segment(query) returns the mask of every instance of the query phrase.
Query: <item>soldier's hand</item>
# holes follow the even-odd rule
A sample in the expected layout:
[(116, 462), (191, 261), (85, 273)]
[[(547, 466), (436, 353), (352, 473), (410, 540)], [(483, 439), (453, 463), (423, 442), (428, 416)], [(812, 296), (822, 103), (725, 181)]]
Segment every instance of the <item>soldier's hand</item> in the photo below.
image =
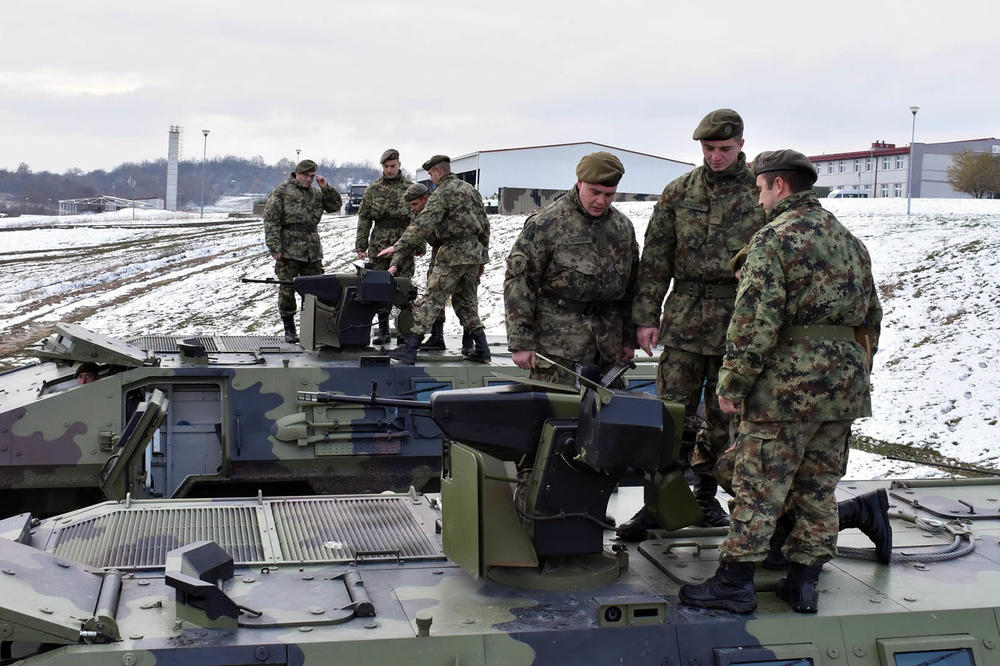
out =
[(367, 254), (364, 250), (360, 250), (358, 251), (357, 252), (357, 257), (360, 259), (367, 259)]
[(512, 353), (512, 359), (516, 366), (523, 369), (529, 370), (535, 368), (536, 356), (534, 350), (520, 350)]
[(720, 408), (723, 413), (732, 415), (739, 414), (741, 410), (741, 404), (734, 402), (723, 396), (719, 395), (718, 398)]
[(391, 265), (388, 269), (389, 273), (394, 276), (398, 271), (398, 266), (394, 265)]
[(377, 257), (389, 256), (395, 253), (395, 246), (388, 246), (378, 253)]
[(659, 340), (659, 334), (658, 327), (640, 326), (637, 330), (637, 338), (640, 348), (647, 353), (647, 355), (652, 356), (652, 347), (658, 346)]
[(277, 253), (271, 253), (272, 258), (276, 260), (280, 260), (281, 258), (281, 253), (279, 252), (275, 252)]
[(477, 277), (479, 277), (483, 275), (485, 269), (485, 265), (481, 263), (478, 270)]
[(620, 362), (625, 363), (630, 362), (635, 355), (635, 349), (633, 348), (623, 346), (621, 350), (621, 355)]
[(324, 176), (316, 174), (315, 181), (322, 189), (328, 186), (328, 180)]

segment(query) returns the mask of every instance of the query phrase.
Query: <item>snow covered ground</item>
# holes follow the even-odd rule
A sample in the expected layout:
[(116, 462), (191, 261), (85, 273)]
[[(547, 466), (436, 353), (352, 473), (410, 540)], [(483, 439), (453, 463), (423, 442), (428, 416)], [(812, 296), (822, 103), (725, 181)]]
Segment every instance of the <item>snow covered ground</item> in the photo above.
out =
[[(885, 311), (882, 340), (873, 371), (875, 417), (858, 422), (857, 432), (880, 440), (938, 452), (947, 458), (988, 467), (998, 467), (1000, 432), (1000, 305), (1000, 201), (914, 199), (909, 218), (904, 199), (829, 199), (822, 202), (870, 247)], [(67, 320), (115, 337), (159, 333), (277, 334), (280, 330), (273, 286), (240, 283), (238, 278), (273, 276), (273, 265), (264, 248), (260, 221), (227, 217), (227, 210), (248, 210), (245, 199), (233, 198), (199, 214), (147, 211), (134, 211), (59, 217), (27, 216), (0, 219), (0, 352), (0, 368), (22, 363), (29, 355), (24, 349), (50, 332), (53, 323)], [(489, 333), (505, 333), (502, 299), (503, 259), (523, 225), (524, 216), (492, 216), (491, 258), (480, 288), (481, 313)], [(321, 226), (327, 273), (351, 269), (357, 216), (326, 215)], [(939, 470), (891, 460), (877, 454), (853, 451), (849, 478), (942, 474)], [(617, 205), (634, 221), (640, 243), (652, 208), (651, 201)], [(448, 333), (458, 333), (458, 324), (449, 314)], [(425, 259), (418, 262), (418, 277), (424, 279)]]

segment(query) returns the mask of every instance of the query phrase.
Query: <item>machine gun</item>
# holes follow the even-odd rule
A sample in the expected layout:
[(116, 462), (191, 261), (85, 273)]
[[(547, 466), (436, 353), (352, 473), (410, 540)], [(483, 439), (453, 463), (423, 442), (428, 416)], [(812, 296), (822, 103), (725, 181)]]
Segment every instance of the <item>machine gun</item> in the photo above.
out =
[(607, 552), (603, 543), (608, 500), (627, 469), (658, 475), (662, 525), (673, 529), (698, 522), (702, 516), (677, 464), (684, 407), (643, 393), (633, 393), (586, 382), (582, 392), (546, 383), (528, 381), (524, 383), (434, 392), (428, 401), (379, 398), (375, 387), (370, 397), (299, 392), (299, 401), (390, 406), (426, 411), (443, 432), (442, 493), (443, 544), (446, 555), (476, 578), (484, 576), (505, 584), (534, 589), (567, 589), (602, 584), (615, 580), (627, 564), (627, 551), (620, 547)]
[(315, 350), (325, 346), (337, 348), (352, 347), (365, 347), (369, 344), (373, 319), (380, 306), (391, 304), (401, 308), (396, 324), (401, 335), (407, 335), (412, 322), (411, 305), (416, 296), (416, 290), (409, 278), (396, 278), (386, 271), (357, 266), (355, 274), (343, 273), (296, 277), (292, 280), (260, 279), (240, 278), (243, 283), (273, 284), (293, 288), (303, 299), (301, 322), (301, 344), (306, 348)]

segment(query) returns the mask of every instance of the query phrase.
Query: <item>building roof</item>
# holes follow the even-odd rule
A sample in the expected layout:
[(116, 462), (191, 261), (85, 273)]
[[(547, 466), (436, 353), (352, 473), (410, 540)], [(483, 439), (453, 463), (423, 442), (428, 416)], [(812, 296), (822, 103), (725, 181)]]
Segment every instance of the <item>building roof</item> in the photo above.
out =
[(591, 141), (574, 142), (516, 147), (508, 148), (483, 150), (475, 151), (452, 159), (457, 160), (477, 154), (503, 152), (547, 148), (582, 145), (593, 145), (633, 154), (645, 156), (672, 162), (679, 164), (691, 165), (692, 163), (686, 162), (642, 152), (618, 147)]
[(860, 151), (837, 153), (809, 156), (808, 159), (813, 162), (862, 158), (872, 157), (873, 155), (884, 156), (902, 154), (907, 154), (911, 151), (909, 147), (901, 147), (899, 148), (871, 148)]

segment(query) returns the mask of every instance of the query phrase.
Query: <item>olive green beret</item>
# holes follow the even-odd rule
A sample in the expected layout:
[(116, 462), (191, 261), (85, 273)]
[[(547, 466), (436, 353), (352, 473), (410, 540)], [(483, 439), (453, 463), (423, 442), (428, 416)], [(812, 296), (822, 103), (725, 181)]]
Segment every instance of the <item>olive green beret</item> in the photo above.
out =
[(426, 186), (420, 183), (416, 183), (410, 185), (406, 190), (404, 194), (404, 200), (408, 202), (418, 199), (428, 194), (428, 190)]
[(775, 151), (766, 151), (761, 153), (755, 158), (753, 163), (755, 176), (764, 173), (778, 171), (791, 171), (796, 170), (805, 172), (811, 176), (813, 183), (819, 177), (816, 168), (804, 154), (790, 149), (782, 149)]
[(77, 369), (74, 376), (78, 376), (84, 373), (89, 373), (98, 374), (100, 371), (100, 367), (98, 364), (91, 362), (83, 362)]
[(384, 150), (381, 156), (380, 160), (380, 164), (384, 164), (386, 161), (399, 159), (399, 154), (398, 150), (391, 148)]
[(693, 140), (725, 140), (741, 136), (744, 128), (743, 120), (736, 111), (726, 108), (714, 110), (703, 118), (693, 133)]
[(297, 163), (295, 169), (295, 173), (300, 173), (315, 172), (318, 167), (317, 163), (313, 161), (308, 159), (304, 159)]
[(442, 162), (450, 163), (450, 157), (440, 154), (438, 154), (433, 156), (426, 161), (422, 164), (422, 168), (426, 171), (438, 164)]
[(735, 275), (737, 271), (741, 269), (745, 262), (748, 254), (749, 246), (746, 245), (730, 260), (729, 265), (730, 271)]
[(626, 170), (617, 156), (609, 152), (600, 151), (583, 156), (576, 169), (576, 174), (579, 180), (583, 182), (597, 184), (610, 187), (617, 186)]

